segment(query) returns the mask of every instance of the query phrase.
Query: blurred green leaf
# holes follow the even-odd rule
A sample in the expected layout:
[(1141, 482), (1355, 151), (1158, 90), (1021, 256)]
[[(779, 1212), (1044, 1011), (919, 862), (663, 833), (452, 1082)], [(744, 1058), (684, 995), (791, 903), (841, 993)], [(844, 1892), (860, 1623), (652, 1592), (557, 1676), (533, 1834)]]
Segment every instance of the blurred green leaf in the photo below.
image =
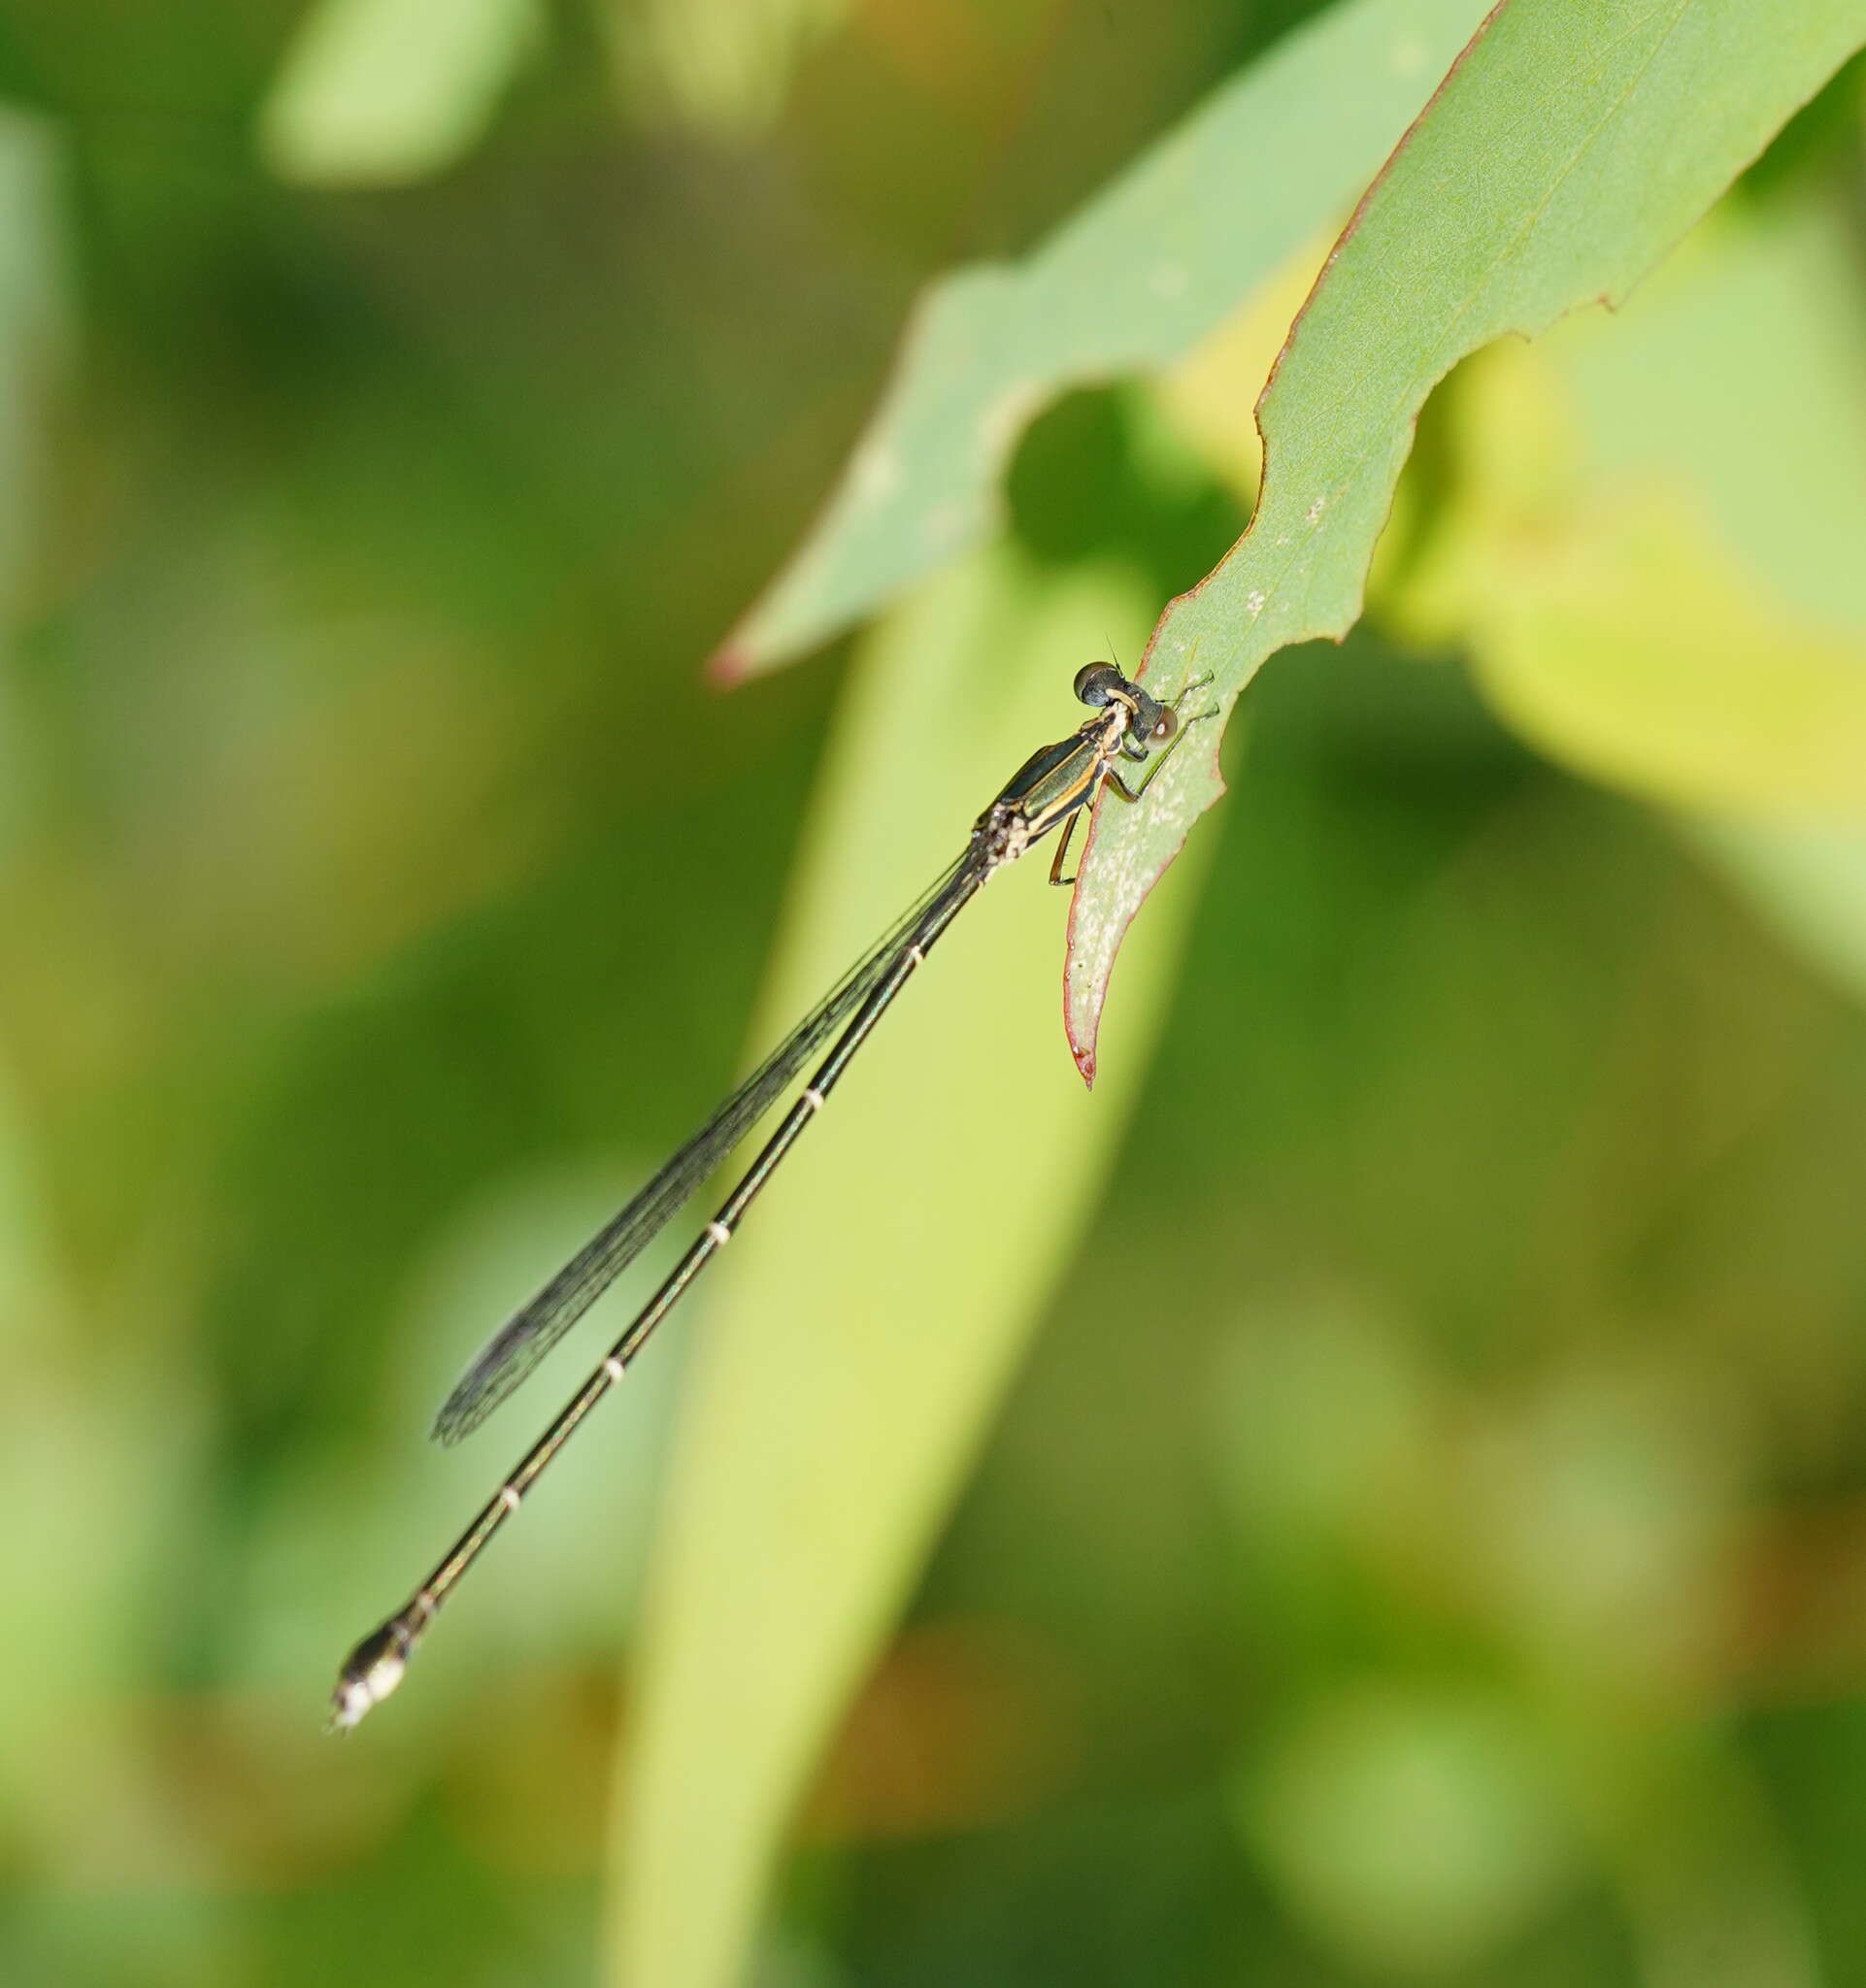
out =
[[(650, 1591), (639, 1706), (615, 1859), (621, 1899), (611, 1978), (688, 1988), (737, 1979), (766, 1871), (812, 1765), (942, 1518), (1101, 1183), (1158, 1023), (1182, 919), (1169, 911), (1124, 987), (1125, 1080), (1115, 1096), (1087, 1101), (1055, 1045), (1042, 990), (1055, 967), (1062, 906), (1034, 861), (1002, 878), (956, 924), (832, 1100), (833, 1136), (805, 1142), (725, 1258), (726, 1302), (712, 1313), (681, 1431)], [(1122, 567), (1086, 567), (1058, 580), (1004, 547), (975, 556), (916, 595), (867, 645), (808, 837), (801, 896), (767, 1013), (786, 1021), (953, 851), (982, 803), (981, 771), (1009, 772), (1034, 744), (1070, 728), (1066, 682), (1082, 655), (1139, 636), (1150, 609), (1148, 586)], [(1031, 659), (1011, 677), (998, 658), (1009, 647)]]
[(0, 611), (9, 614), (32, 547), (47, 394), (63, 364), (68, 307), (56, 195), (57, 145), (50, 120), (0, 106)]
[(1550, 755), (1612, 782), (1683, 804), (1754, 808), (1790, 816), (1866, 819), (1866, 646), (1783, 617), (1768, 598), (1722, 561), (1695, 511), (1652, 492), (1642, 500), (1591, 506), (1571, 538), (1545, 535), (1493, 561), (1476, 660), (1479, 678), (1503, 716)]
[[(1262, 500), (1248, 534), (1205, 581), (1167, 609), (1148, 649), (1155, 694), (1171, 695), (1196, 677), (1216, 679), (1206, 695), (1226, 711), (1266, 657), (1291, 642), (1346, 632), (1359, 613), (1365, 576), (1427, 392), (1463, 356), (1510, 330), (1533, 335), (1581, 303), (1618, 301), (1866, 35), (1863, 0), (1814, 0), (1789, 16), (1739, 0), (1507, 0), (1486, 24), (1370, 193), (1298, 320), (1260, 409), (1266, 466)], [(1216, 722), (1177, 756), (1140, 810), (1098, 811), (1072, 916), (1067, 1022), (1084, 1075), (1093, 1076), (1096, 1033), (1108, 977), (1126, 927), (1202, 812), (1223, 794)]]
[(816, 645), (981, 540), (1000, 515), (996, 480), (1029, 418), (1063, 387), (1163, 367), (1212, 330), (1324, 225), (1334, 225), (1483, 15), (1481, 0), (1351, 0), (1290, 37), (1237, 77), (1020, 265), (977, 265), (950, 274), (923, 299), (889, 388), (817, 527), (730, 639), (716, 666), (735, 675), (766, 669)]
[(620, 83), (633, 104), (664, 107), (696, 128), (741, 137), (763, 129), (778, 113), (794, 70), (807, 51), (844, 19), (849, 0), (609, 0), (604, 11)]
[(1762, 207), (1727, 204), (1614, 320), (1571, 319), (1535, 349), (1497, 348), (1464, 379), (1449, 416), (1458, 490), (1435, 520), (1423, 550), (1383, 586), (1381, 608), (1416, 641), (1471, 645), (1478, 678), (1503, 716), (1577, 772), (1684, 810), (1687, 837), (1762, 909), (1784, 937), (1850, 987), (1866, 988), (1866, 854), (1856, 822), (1866, 802), (1866, 571), (1855, 551), (1866, 535), (1866, 391), (1855, 361), (1866, 326), (1845, 210), (1821, 185)]
[(1543, 348), (1562, 385), (1591, 467), (1607, 478), (1659, 473), (1685, 480), (1716, 533), (1716, 558), (1751, 569), (1790, 613), (1866, 631), (1866, 465), (1858, 441), (1866, 432), (1866, 376), (1858, 362), (1866, 333), (1856, 220), (1845, 182), (1816, 181), (1761, 204), (1738, 197), (1726, 202), (1612, 319), (1590, 313), (1559, 325)]
[(1807, 199), (1759, 222), (1740, 209), (1706, 227), (1616, 321), (1574, 320), (1536, 350), (1501, 346), (1467, 373), (1450, 414), (1458, 492), (1435, 521), (1424, 548), (1386, 590), (1385, 607), (1416, 640), (1470, 644), (1479, 679), (1502, 714), (1543, 750), (1585, 775), (1676, 805), (1804, 819), (1855, 820), (1866, 811), (1866, 590), (1853, 550), (1866, 531), (1866, 481), (1854, 438), (1866, 430), (1866, 395), (1851, 358), (1866, 328), (1835, 216)]
[(1381, 1976), (1397, 1970), (1429, 1977), (1472, 1966), (1522, 1930), (1581, 1860), (1579, 1835), (1557, 1797), (1559, 1784), (1520, 1710), (1504, 1703), (1488, 1704), (1466, 1688), (1434, 1693), (1350, 1689), (1319, 1702), (1241, 1781), (1235, 1800), (1240, 1827), (1295, 1909), (1327, 1944)]
[[(30, 561), (36, 551), (45, 505), (43, 453), (47, 435), (49, 401), (65, 369), (69, 305), (56, 197), (58, 151), (51, 124), (35, 116), (0, 106), (0, 651), (14, 640)], [(32, 768), (18, 748), (12, 679), (0, 678), (0, 853), (15, 823), (26, 811)]]
[(1844, 828), (1822, 828), (1753, 819), (1701, 816), (1687, 822), (1688, 837), (1761, 908), (1769, 922), (1798, 950), (1861, 998), (1866, 1000), (1866, 834)]
[(266, 160), (283, 179), (323, 186), (415, 182), (441, 170), (471, 149), (484, 130), (512, 75), (545, 30), (541, 0), (319, 0), (298, 31), (260, 112), (260, 143)]

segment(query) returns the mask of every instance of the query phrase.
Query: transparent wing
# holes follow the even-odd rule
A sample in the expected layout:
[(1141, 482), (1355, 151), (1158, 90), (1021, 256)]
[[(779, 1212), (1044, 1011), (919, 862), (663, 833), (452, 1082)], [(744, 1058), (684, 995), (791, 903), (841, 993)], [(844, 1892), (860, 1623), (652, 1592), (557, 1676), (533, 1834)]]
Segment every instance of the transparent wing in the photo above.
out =
[(514, 1391), (756, 1123), (841, 1024), (873, 989), (915, 929), (974, 861), (969, 849), (927, 889), (635, 1196), (535, 1297), (495, 1333), (464, 1372), (437, 1415), (432, 1434), (446, 1444), (471, 1433)]

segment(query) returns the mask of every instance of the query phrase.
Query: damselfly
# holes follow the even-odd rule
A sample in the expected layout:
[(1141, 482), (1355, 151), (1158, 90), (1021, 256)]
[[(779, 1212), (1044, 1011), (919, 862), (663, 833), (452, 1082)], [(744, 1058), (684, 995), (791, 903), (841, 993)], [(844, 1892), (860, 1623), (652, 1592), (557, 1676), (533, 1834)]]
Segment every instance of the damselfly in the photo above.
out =
[[(678, 1264), (578, 1391), (400, 1610), (356, 1645), (342, 1667), (330, 1710), (330, 1728), (347, 1731), (394, 1690), (441, 1605), (585, 1416), (616, 1382), (712, 1257), (728, 1242), (744, 1213), (830, 1094), (852, 1057), (948, 925), (994, 874), (1060, 825), (1050, 880), (1063, 884), (1062, 865), (1079, 814), (1104, 790), (1136, 802), (1185, 733), (1175, 705), (1162, 705), (1106, 662), (1079, 672), (1074, 694), (1095, 713), (1072, 735), (1032, 754), (979, 816), (961, 854), (627, 1205), (482, 1349), (440, 1410), (435, 1435), (450, 1442), (471, 1432), (522, 1380), (780, 1097), (832, 1035), (840, 1034), (754, 1161)], [(1117, 766), (1121, 758), (1147, 766), (1131, 787)]]

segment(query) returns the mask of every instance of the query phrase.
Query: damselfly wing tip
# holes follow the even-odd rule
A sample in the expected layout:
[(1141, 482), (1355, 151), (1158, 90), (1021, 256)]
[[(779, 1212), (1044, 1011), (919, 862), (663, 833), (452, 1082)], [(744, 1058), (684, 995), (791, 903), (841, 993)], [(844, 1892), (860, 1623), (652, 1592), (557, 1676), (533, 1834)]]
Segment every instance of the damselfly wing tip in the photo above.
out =
[(445, 1446), (454, 1446), (479, 1428), (490, 1412), (511, 1390), (510, 1386), (489, 1390), (473, 1390), (463, 1381), (441, 1407), (430, 1428), (430, 1439)]

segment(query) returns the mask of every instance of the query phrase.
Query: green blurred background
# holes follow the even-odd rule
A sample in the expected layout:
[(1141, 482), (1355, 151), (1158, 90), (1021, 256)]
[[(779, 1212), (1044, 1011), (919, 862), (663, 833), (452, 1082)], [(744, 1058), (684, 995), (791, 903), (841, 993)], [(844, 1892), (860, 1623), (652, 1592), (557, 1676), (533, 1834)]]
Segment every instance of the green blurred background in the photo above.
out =
[[(342, 1650), (396, 1603), (549, 1402), (457, 1454), (421, 1432), (461, 1359), (714, 1101), (742, 1060), (817, 769), (864, 670), (853, 646), (721, 696), (700, 671), (733, 619), (798, 539), (865, 414), (916, 289), (952, 262), (1025, 248), (1201, 97), (1311, 9), (870, 0), (843, 9), (473, 4), (480, 41), (418, 116), (359, 101), (353, 124), (303, 112), (307, 10), (286, 0), (8, 0), (0, 9), (0, 1980), (12, 1983), (583, 1982), (595, 1977), (615, 1756), (626, 1776), (639, 1576), (703, 1296), (463, 1597), (394, 1706), (342, 1747), (319, 1735)], [(1508, 641), (1471, 606), (1459, 565), (1514, 501), (1481, 466), (1541, 390), (1477, 372), (1450, 382), (1423, 428), (1373, 614), (1347, 645), (1279, 658), (1226, 748), (1233, 794), (1200, 832), (1182, 962), (1109, 1184), (1063, 1256), (1004, 1414), (797, 1821), (751, 1977), (770, 1984), (1866, 1983), (1866, 858), (1847, 809), (1797, 810), (1794, 768), (1685, 792), (1636, 751), (1553, 746), (1510, 697)], [(1078, 395), (1045, 415), (1020, 451), (1010, 488), (1019, 599), (1076, 602), (1068, 645), (992, 656), (1019, 709), (1071, 724), (1082, 600), (1138, 600), (1125, 657), (1167, 596), (1197, 580), (1243, 527), (1250, 469), (1198, 429), (1222, 370), (1161, 400), (1130, 387)], [(1575, 395), (1555, 427), (1622, 442), (1679, 382), (1673, 359), (1718, 274), (1819, 277), (1787, 312), (1858, 396), (1860, 138), (1847, 76), (1778, 145), (1646, 330), (1590, 326), (1566, 360)], [(1825, 539), (1866, 509), (1859, 406), (1810, 403), (1818, 467), (1773, 401), (1821, 380), (1759, 343), (1678, 363), (1720, 411), (1709, 433), (1681, 387), (1668, 490), (1745, 533), (1760, 484), (1768, 583), (1832, 628), (1866, 628), (1866, 579)], [(883, 907), (906, 902), (967, 816), (878, 824), (860, 854)], [(1018, 971), (992, 998), (1028, 1020), (1068, 1089), (1053, 979)], [(1013, 878), (1041, 953), (1060, 961), (1062, 911)], [(888, 1192), (912, 1202), (916, 1141), (867, 1157)], [(1001, 1074), (956, 1072), (989, 1120)]]

